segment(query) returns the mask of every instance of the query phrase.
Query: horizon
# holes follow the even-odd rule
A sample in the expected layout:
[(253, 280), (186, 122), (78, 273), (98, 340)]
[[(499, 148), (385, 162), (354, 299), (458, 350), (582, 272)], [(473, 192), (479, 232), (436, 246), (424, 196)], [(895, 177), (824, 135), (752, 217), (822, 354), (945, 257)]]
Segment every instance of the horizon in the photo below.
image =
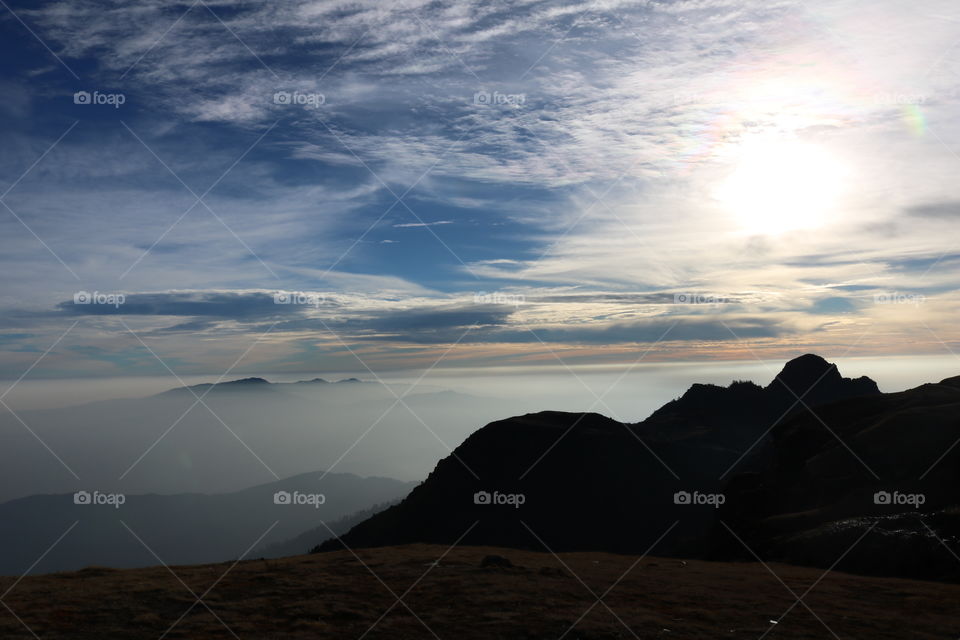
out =
[[(7, 404), (16, 411), (66, 407), (107, 400), (140, 398), (191, 385), (231, 382), (249, 378), (260, 378), (272, 383), (288, 383), (322, 378), (331, 384), (351, 378), (401, 389), (414, 384), (419, 393), (450, 391), (462, 394), (514, 397), (525, 394), (541, 399), (549, 396), (530, 393), (543, 379), (560, 379), (565, 392), (563, 399), (556, 395), (558, 407), (589, 406), (595, 398), (588, 389), (626, 396), (619, 400), (607, 399), (623, 416), (648, 413), (682, 394), (694, 383), (726, 386), (736, 380), (748, 380), (765, 387), (788, 360), (772, 359), (764, 361), (749, 360), (698, 362), (642, 362), (631, 365), (556, 365), (472, 368), (438, 366), (428, 372), (418, 369), (375, 372), (360, 369), (346, 372), (238, 372), (221, 380), (221, 374), (204, 374), (77, 378), (30, 378), (0, 381), (0, 393)], [(928, 356), (848, 356), (826, 360), (837, 365), (842, 376), (850, 378), (865, 376), (875, 380), (883, 393), (894, 393), (960, 375), (960, 362), (952, 355)], [(638, 383), (651, 383), (652, 388), (635, 400), (633, 408), (629, 398)], [(603, 381), (613, 379), (616, 383), (607, 387)], [(507, 377), (510, 383), (497, 384)], [(50, 400), (55, 391), (57, 400)]]

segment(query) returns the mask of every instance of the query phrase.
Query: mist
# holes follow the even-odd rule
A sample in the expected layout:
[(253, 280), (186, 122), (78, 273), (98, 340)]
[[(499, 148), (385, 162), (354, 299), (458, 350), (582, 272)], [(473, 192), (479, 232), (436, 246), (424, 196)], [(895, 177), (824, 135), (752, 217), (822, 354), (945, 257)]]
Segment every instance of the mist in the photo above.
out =
[[(642, 363), (632, 369), (604, 367), (455, 370), (435, 369), (418, 382), (422, 372), (400, 372), (376, 381), (369, 374), (362, 383), (288, 384), (296, 379), (313, 379), (305, 374), (263, 374), (274, 384), (244, 387), (242, 394), (221, 386), (206, 394), (180, 389), (174, 378), (147, 378), (22, 381), (5, 398), (13, 411), (0, 414), (0, 432), (6, 445), (0, 456), (0, 501), (41, 493), (60, 493), (94, 489), (135, 493), (228, 492), (312, 471), (332, 471), (418, 482), (472, 433), (491, 421), (544, 410), (600, 413), (624, 422), (638, 422), (696, 382), (723, 385), (745, 378), (766, 385), (776, 373), (768, 362)], [(950, 357), (836, 359), (845, 372), (854, 376), (870, 372), (885, 392), (897, 391), (957, 373), (958, 361)], [(216, 382), (217, 376), (184, 378), (185, 383)]]

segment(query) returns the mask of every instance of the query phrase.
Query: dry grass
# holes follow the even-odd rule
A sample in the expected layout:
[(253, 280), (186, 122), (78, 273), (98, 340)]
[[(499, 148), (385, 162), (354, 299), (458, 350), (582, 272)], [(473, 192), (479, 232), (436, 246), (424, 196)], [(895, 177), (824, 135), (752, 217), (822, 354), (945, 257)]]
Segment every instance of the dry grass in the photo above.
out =
[[(24, 578), (3, 600), (12, 612), (0, 607), (0, 637), (56, 639), (112, 638), (200, 638), (282, 639), (347, 638), (398, 638), (486, 639), (558, 638), (583, 639), (616, 638), (759, 638), (796, 600), (762, 565), (645, 558), (598, 605), (588, 589), (550, 554), (487, 548), (459, 548), (450, 552), (438, 566), (429, 567), (446, 549), (437, 546), (413, 545), (357, 551), (369, 570), (347, 551), (266, 561), (242, 561), (227, 573), (230, 564), (174, 567), (176, 574), (198, 595), (212, 588), (199, 605), (186, 587), (164, 567), (130, 570), (92, 568), (77, 572)], [(891, 638), (956, 638), (960, 633), (960, 586), (829, 573), (803, 600), (823, 623), (800, 603), (771, 631), (767, 638)], [(599, 553), (562, 553), (561, 558), (598, 596), (612, 586), (637, 558)], [(799, 596), (822, 575), (821, 570), (772, 564), (772, 568)], [(480, 563), (487, 554), (505, 555), (515, 567), (482, 569)], [(388, 588), (400, 596), (430, 569), (403, 599), (399, 605)], [(14, 584), (14, 578), (0, 578), (0, 594)]]

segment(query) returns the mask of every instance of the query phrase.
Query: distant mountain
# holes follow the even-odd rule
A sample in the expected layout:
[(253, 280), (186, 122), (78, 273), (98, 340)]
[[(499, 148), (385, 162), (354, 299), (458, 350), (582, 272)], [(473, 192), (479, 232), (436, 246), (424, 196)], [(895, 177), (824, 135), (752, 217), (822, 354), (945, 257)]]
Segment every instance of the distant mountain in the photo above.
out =
[(172, 388), (158, 395), (189, 392), (191, 391), (199, 395), (205, 392), (244, 392), (264, 390), (274, 391), (290, 387), (333, 384), (347, 384), (364, 383), (361, 379), (353, 378), (343, 379), (333, 383), (321, 378), (285, 383), (271, 382), (261, 377), (251, 377), (224, 382), (212, 383), (206, 383)]
[[(269, 546), (320, 526), (321, 520), (333, 523), (355, 512), (404, 497), (414, 485), (386, 478), (364, 478), (350, 474), (314, 472), (231, 493), (220, 494), (128, 495), (111, 499), (112, 494), (87, 492), (78, 505), (74, 494), (32, 496), (0, 504), (0, 575), (20, 575), (40, 558), (32, 573), (71, 570), (93, 565), (121, 568), (154, 565), (161, 561), (170, 565), (227, 561), (241, 556), (253, 546)], [(64, 538), (44, 556), (44, 552), (69, 529)], [(311, 545), (306, 543), (299, 553), (306, 553)], [(303, 496), (324, 496), (314, 500)], [(140, 537), (149, 550), (135, 538)]]
[(315, 380), (275, 384), (257, 378), (186, 389), (182, 388), (147, 397), (110, 400), (60, 408), (0, 413), (0, 502), (33, 495), (70, 493), (84, 486), (133, 494), (224, 493), (335, 465), (341, 471), (406, 479), (422, 478), (449, 449), (463, 441), (477, 426), (495, 418), (520, 412), (520, 403), (451, 393), (434, 393), (435, 387), (423, 387), (404, 397), (404, 406), (397, 403), (395, 394), (404, 392), (375, 382), (326, 383)]
[[(725, 387), (698, 384), (639, 424), (623, 424), (597, 414), (544, 412), (493, 422), (473, 434), (448, 457), (440, 461), (430, 476), (401, 502), (353, 528), (342, 540), (350, 547), (367, 547), (421, 542), (451, 544), (470, 529), (462, 544), (542, 548), (541, 540), (555, 550), (592, 550), (642, 552), (672, 525), (676, 528), (658, 545), (658, 553), (698, 555), (706, 552), (718, 509), (710, 503), (696, 504), (700, 496), (719, 495), (732, 471), (761, 470), (773, 461), (769, 430), (780, 421), (809, 412), (808, 408), (855, 398), (868, 403), (882, 397), (875, 383), (867, 378), (853, 380), (842, 377), (835, 366), (812, 354), (789, 362), (766, 388), (744, 381)], [(337, 550), (341, 544), (336, 539), (322, 544), (322, 550)]]
[(308, 552), (319, 552), (319, 544), (329, 539), (345, 534), (353, 527), (374, 515), (399, 502), (401, 498), (397, 499), (374, 505), (369, 508), (358, 511), (333, 521), (327, 522), (323, 525), (314, 527), (288, 540), (261, 545), (249, 554), (249, 557), (277, 558), (291, 556), (302, 555)]

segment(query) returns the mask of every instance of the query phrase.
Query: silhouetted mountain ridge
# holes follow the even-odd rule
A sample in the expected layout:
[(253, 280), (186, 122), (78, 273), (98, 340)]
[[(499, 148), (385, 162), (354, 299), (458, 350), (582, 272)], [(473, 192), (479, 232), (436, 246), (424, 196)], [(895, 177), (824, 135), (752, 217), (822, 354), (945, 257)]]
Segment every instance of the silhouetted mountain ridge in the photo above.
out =
[[(745, 380), (722, 386), (697, 384), (638, 424), (624, 424), (595, 413), (540, 412), (493, 422), (472, 434), (400, 503), (355, 526), (342, 540), (352, 548), (414, 543), (466, 544), (563, 551), (592, 550), (643, 553), (660, 537), (655, 554), (753, 560), (742, 539), (764, 559), (830, 567), (841, 557), (840, 570), (960, 581), (960, 566), (943, 545), (960, 541), (960, 446), (960, 376), (898, 393), (882, 394), (871, 378), (843, 378), (836, 366), (811, 353), (789, 361), (766, 388)], [(896, 503), (902, 495), (923, 495), (922, 504)], [(341, 548), (338, 540), (321, 544), (323, 551)]]
[(765, 392), (789, 401), (794, 400), (811, 404), (820, 405), (850, 397), (876, 395), (881, 392), (874, 381), (867, 377), (852, 379), (842, 377), (836, 365), (828, 362), (820, 356), (813, 354), (806, 354), (788, 362), (765, 390)]
[(814, 354), (806, 354), (788, 362), (768, 386), (762, 387), (751, 381), (734, 381), (727, 387), (709, 384), (694, 383), (681, 398), (668, 403), (653, 413), (646, 422), (667, 421), (673, 419), (687, 420), (706, 416), (758, 420), (775, 420), (785, 412), (803, 409), (803, 404), (820, 405), (850, 397), (877, 395), (881, 393), (875, 382), (867, 377), (855, 379), (843, 378), (835, 365)]

